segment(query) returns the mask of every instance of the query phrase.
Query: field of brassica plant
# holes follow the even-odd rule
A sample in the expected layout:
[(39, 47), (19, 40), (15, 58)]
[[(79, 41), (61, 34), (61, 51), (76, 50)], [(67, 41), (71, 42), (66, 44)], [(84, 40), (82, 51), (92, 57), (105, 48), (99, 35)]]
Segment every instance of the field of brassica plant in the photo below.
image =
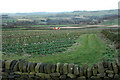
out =
[(75, 43), (74, 39), (75, 40), (80, 36), (80, 32), (78, 31), (61, 31), (45, 30), (39, 30), (41, 31), (34, 30), (36, 31), (29, 30), (23, 31), (25, 30), (21, 31), (22, 30), (18, 31), (3, 31), (3, 46), (2, 44), (3, 48), (2, 49), (5, 54), (13, 53), (18, 54), (26, 53), (29, 54), (40, 54), (44, 55), (49, 54), (61, 52), (66, 50), (66, 48), (72, 46), (73, 43)]

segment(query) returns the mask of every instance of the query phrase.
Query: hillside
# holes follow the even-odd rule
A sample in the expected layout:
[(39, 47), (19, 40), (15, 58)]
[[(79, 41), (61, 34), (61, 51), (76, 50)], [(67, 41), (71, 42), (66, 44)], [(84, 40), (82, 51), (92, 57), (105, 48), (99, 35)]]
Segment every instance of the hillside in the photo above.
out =
[(57, 16), (62, 15), (69, 15), (67, 16), (74, 15), (87, 16), (100, 16), (105, 15), (118, 14), (118, 9), (113, 9), (115, 10), (105, 10), (91, 11), (78, 11), (64, 12), (38, 12), (24, 13), (0, 13), (1, 14), (13, 15), (17, 16), (16, 15), (22, 16), (29, 15), (43, 15), (50, 16), (54, 16), (59, 15)]
[(18, 13), (10, 14), (12, 13), (2, 15), (2, 24), (3, 22), (2, 26), (5, 27), (14, 28), (19, 27), (24, 28), (34, 26), (46, 27), (47, 26), (40, 26), (43, 25), (47, 25), (49, 26), (48, 27), (52, 27), (48, 25), (56, 25), (56, 26), (61, 25), (65, 25), (65, 26), (67, 25), (68, 27), (72, 25), (72, 26), (91, 25), (103, 24), (107, 25), (116, 25), (117, 23), (117, 21), (115, 21), (114, 20), (112, 24), (110, 23), (112, 22), (108, 22), (108, 23), (105, 21), (110, 21), (115, 19), (117, 20), (118, 18), (118, 10), (117, 9), (113, 10), (109, 10), (93, 11), (81, 11), (65, 12), (42, 12), (26, 13)]

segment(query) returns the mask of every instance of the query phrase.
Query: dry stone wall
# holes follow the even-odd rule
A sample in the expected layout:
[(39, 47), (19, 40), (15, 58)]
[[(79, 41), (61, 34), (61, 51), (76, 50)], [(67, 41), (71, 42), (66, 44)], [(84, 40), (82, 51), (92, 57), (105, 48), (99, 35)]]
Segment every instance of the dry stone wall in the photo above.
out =
[(113, 62), (106, 61), (105, 58), (103, 61), (98, 63), (99, 64), (94, 64), (94, 65), (90, 67), (89, 67), (86, 63), (83, 67), (73, 63), (69, 64), (67, 63), (63, 64), (59, 63), (55, 64), (37, 63), (28, 62), (23, 60), (1, 60), (2, 66), (1, 65), (0, 70), (3, 72), (0, 72), (0, 76), (2, 77), (2, 80), (20, 80), (18, 79), (23, 80), (72, 80), (70, 79), (75, 80), (91, 80), (102, 79), (100, 80), (108, 79), (106, 80), (112, 79), (116, 79), (116, 80), (120, 79), (120, 64), (117, 62), (119, 61)]

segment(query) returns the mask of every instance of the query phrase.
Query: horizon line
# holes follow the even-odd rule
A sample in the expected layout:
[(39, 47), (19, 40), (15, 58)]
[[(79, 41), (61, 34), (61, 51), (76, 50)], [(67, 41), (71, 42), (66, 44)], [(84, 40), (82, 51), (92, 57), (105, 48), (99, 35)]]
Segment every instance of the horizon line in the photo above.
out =
[(67, 11), (58, 11), (54, 12), (48, 11), (42, 11), (30, 12), (0, 12), (0, 14), (12, 14), (21, 13), (19, 14), (24, 13), (37, 13), (41, 12), (48, 13), (59, 13), (68, 12), (81, 11), (99, 11), (112, 10), (119, 10), (117, 9), (107, 9), (103, 10), (79, 10)]

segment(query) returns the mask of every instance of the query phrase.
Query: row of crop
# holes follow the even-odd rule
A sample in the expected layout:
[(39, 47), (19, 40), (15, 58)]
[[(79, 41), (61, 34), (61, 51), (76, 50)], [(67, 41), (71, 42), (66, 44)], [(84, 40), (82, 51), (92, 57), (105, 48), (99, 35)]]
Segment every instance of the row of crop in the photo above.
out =
[(67, 32), (69, 33), (63, 32), (53, 32), (55, 33), (48, 31), (41, 32), (41, 31), (37, 33), (35, 32), (30, 31), (24, 32), (20, 31), (22, 32), (15, 33), (17, 32), (8, 32), (10, 33), (6, 32), (3, 32), (3, 37), (2, 35), (3, 39), (3, 45), (5, 42), (5, 45), (8, 41), (9, 44), (18, 43), (23, 43), (23, 42), (27, 44), (36, 43), (49, 42), (62, 41), (66, 39), (66, 40), (71, 39), (69, 40), (76, 38), (77, 36), (75, 35), (79, 35), (75, 33), (71, 33)]
[(7, 32), (3, 32), (3, 40), (2, 45), (3, 49), (2, 47), (4, 53), (27, 53), (31, 54), (31, 53), (35, 54), (33, 53), (40, 54), (49, 54), (61, 52), (66, 50), (68, 46), (69, 47), (72, 46), (73, 43), (75, 43), (75, 40), (80, 36), (78, 32), (74, 31), (68, 31), (70, 32), (63, 31), (59, 32), (55, 31), (56, 32), (50, 31), (38, 31), (40, 32), (34, 31), (21, 31), (15, 32), (17, 31), (10, 32), (12, 31), (5, 31)]
[(49, 43), (41, 44), (34, 44), (22, 46), (18, 45), (19, 44), (14, 45), (14, 48), (13, 45), (11, 45), (8, 47), (9, 46), (4, 46), (3, 49), (3, 51), (9, 53), (9, 52), (12, 53), (16, 52), (19, 53), (17, 52), (22, 53), (24, 51), (27, 53), (36, 53), (41, 54), (48, 53), (46, 54), (57, 52), (61, 52), (67, 49), (65, 48), (71, 46), (72, 43), (75, 43), (73, 41), (69, 41), (67, 42), (63, 42), (61, 45), (58, 41), (57, 43), (59, 43), (54, 45), (55, 44), (47, 44)]

